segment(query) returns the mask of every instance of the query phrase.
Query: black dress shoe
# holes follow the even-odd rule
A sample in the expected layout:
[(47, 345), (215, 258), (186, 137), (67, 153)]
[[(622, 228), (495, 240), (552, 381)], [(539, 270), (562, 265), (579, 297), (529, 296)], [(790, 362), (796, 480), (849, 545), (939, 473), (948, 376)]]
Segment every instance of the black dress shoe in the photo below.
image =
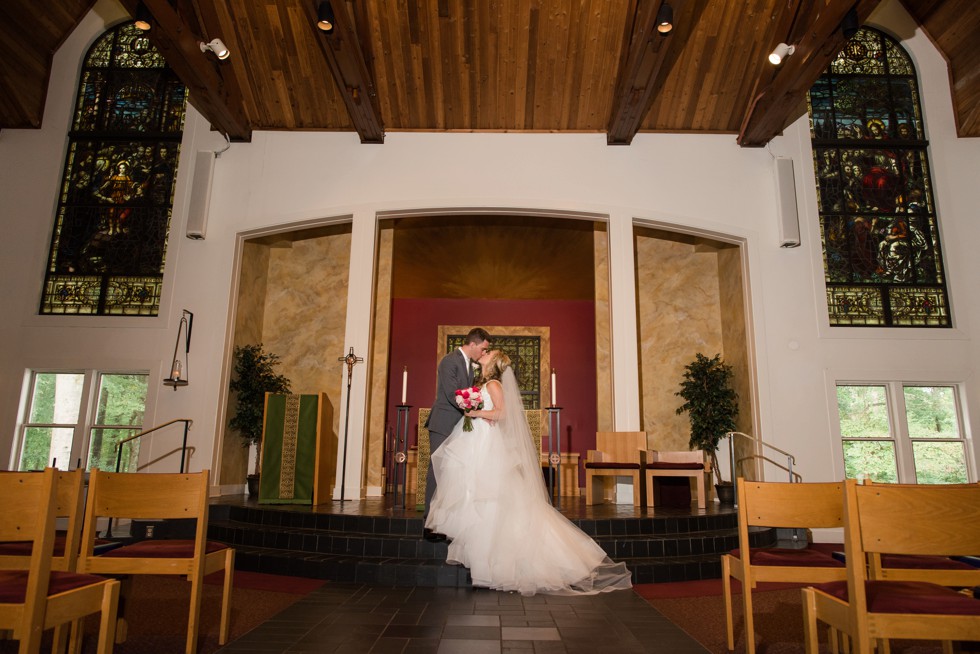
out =
[(428, 528), (424, 528), (423, 533), (423, 538), (430, 542), (442, 542), (447, 540), (447, 537), (443, 534), (435, 532)]

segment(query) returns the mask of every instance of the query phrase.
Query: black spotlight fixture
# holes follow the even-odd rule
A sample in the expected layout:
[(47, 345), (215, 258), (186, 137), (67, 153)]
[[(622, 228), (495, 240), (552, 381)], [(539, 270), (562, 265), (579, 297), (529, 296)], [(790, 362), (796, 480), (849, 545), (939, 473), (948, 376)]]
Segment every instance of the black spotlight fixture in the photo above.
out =
[(858, 32), (860, 26), (857, 14), (855, 8), (851, 8), (845, 15), (840, 24), (841, 31), (845, 38), (850, 39)]
[(673, 13), (672, 8), (667, 2), (663, 2), (658, 10), (656, 20), (657, 26), (656, 28), (661, 36), (667, 36), (673, 31)]
[(151, 21), (152, 17), (143, 2), (139, 2), (136, 8), (134, 22), (135, 27), (140, 30), (145, 32), (151, 30), (152, 26)]
[(319, 2), (317, 14), (317, 27), (322, 31), (328, 34), (333, 32), (335, 25), (335, 19), (333, 10), (330, 2), (328, 1)]

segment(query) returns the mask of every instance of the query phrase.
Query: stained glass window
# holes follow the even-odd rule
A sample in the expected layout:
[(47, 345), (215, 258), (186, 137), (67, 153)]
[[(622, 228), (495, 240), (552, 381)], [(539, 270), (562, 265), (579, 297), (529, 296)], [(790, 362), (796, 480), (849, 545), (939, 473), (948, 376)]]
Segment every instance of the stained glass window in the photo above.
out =
[(154, 316), (158, 314), (175, 179), (186, 104), (186, 89), (146, 37), (129, 22), (105, 32), (88, 51), (83, 64), (40, 307), (41, 314)]
[(916, 73), (910, 57), (898, 43), (883, 33), (863, 27), (845, 46), (811, 90), (808, 98), (830, 322), (834, 326), (951, 327), (950, 310)]
[[(532, 410), (541, 408), (540, 395), (540, 362), (541, 340), (540, 336), (502, 336), (494, 335), (491, 341), (493, 348), (501, 350), (510, 357), (525, 409)], [(447, 335), (446, 353), (452, 352), (463, 345), (466, 338), (465, 334)]]

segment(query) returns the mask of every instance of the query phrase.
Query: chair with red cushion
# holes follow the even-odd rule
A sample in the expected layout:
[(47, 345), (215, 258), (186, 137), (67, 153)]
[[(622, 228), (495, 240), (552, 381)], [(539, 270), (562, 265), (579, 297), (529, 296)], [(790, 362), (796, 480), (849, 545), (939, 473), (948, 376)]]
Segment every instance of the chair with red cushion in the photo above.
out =
[[(0, 541), (30, 543), (26, 567), (21, 556), (0, 557), (0, 631), (8, 629), (19, 643), (19, 653), (24, 654), (40, 651), (42, 633), (46, 629), (72, 624), (70, 652), (81, 652), (81, 619), (96, 612), (101, 614), (97, 653), (111, 654), (114, 640), (120, 582), (93, 575), (52, 569), (52, 552), (55, 539), (55, 519), (57, 514), (59, 475), (66, 474), (65, 480), (76, 482), (80, 493), (82, 478), (80, 473), (60, 473), (50, 468), (41, 473), (15, 472), (0, 472)], [(59, 651), (63, 648), (62, 631), (58, 629), (52, 651)]]
[[(585, 464), (586, 478), (586, 505), (595, 504), (594, 491), (597, 485), (605, 496), (605, 481), (619, 477), (630, 477), (632, 481), (634, 506), (641, 506), (646, 498), (643, 492), (642, 463), (647, 447), (646, 432), (596, 432), (596, 450), (588, 450)], [(597, 479), (602, 483), (596, 484)]]
[(760, 548), (750, 546), (749, 530), (754, 527), (809, 528), (840, 528), (842, 523), (843, 483), (801, 483), (748, 481), (737, 478), (739, 548), (722, 556), (722, 575), (728, 650), (735, 650), (731, 578), (741, 581), (744, 610), (744, 630), (747, 654), (754, 654), (755, 644), (752, 593), (758, 582), (782, 582), (815, 583), (845, 579), (846, 567), (830, 555), (835, 546), (810, 545), (801, 549), (772, 547)]
[[(119, 575), (154, 574), (181, 575), (191, 582), (191, 597), (185, 654), (195, 654), (197, 647), (203, 580), (206, 575), (219, 570), (225, 571), (218, 644), (227, 643), (230, 614), (230, 599), (234, 566), (234, 550), (225, 544), (207, 541), (209, 474), (207, 470), (195, 474), (137, 473), (107, 473), (93, 469), (90, 478), (78, 570), (86, 572)], [(166, 519), (195, 518), (196, 531), (194, 540), (146, 540), (114, 549), (100, 555), (95, 554), (96, 529), (97, 519), (108, 517), (115, 521), (129, 519)]]
[[(818, 652), (817, 623), (823, 622), (849, 636), (858, 654), (870, 654), (875, 639), (883, 642), (893, 638), (943, 640), (946, 652), (951, 650), (950, 641), (980, 640), (980, 600), (946, 587), (953, 570), (942, 568), (943, 583), (915, 580), (910, 577), (929, 578), (936, 568), (904, 568), (902, 573), (873, 577), (874, 558), (898, 556), (941, 556), (969, 555), (980, 550), (980, 522), (976, 518), (980, 497), (980, 485), (910, 485), (882, 484), (860, 485), (853, 479), (845, 481), (845, 550), (848, 563), (846, 579), (803, 589), (806, 651), (810, 654)], [(972, 571), (962, 570), (964, 586), (972, 584)]]
[(706, 478), (711, 466), (706, 465), (705, 454), (703, 450), (689, 451), (667, 451), (647, 450), (644, 471), (646, 481), (647, 505), (652, 507), (661, 504), (659, 481), (666, 478), (678, 479), (682, 478), (694, 485), (699, 509), (706, 509)]

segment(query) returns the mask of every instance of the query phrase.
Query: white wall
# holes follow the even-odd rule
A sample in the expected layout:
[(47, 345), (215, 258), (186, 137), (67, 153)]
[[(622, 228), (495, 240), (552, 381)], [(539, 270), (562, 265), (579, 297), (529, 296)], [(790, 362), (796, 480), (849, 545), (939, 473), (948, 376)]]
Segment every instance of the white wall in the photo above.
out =
[[(950, 330), (829, 329), (826, 324), (822, 263), (807, 120), (800, 119), (766, 149), (739, 149), (733, 135), (639, 134), (630, 147), (608, 147), (603, 134), (388, 134), (384, 145), (360, 145), (355, 133), (255, 133), (251, 144), (234, 144), (216, 163), (207, 238), (196, 242), (183, 238), (190, 171), (195, 150), (222, 148), (223, 140), (189, 107), (167, 265), (166, 295), (160, 319), (80, 319), (36, 316), (80, 55), (122, 13), (111, 0), (101, 0), (56, 56), (43, 130), (4, 130), (0, 136), (0, 200), (7, 237), (0, 244), (0, 283), (8, 313), (0, 328), (0, 451), (9, 451), (15, 430), (24, 371), (38, 365), (147, 367), (158, 381), (171, 354), (181, 308), (196, 313), (189, 388), (175, 392), (153, 381), (147, 425), (185, 416), (194, 419), (192, 469), (216, 467), (215, 435), (223, 421), (234, 263), (239, 232), (320, 220), (354, 220), (354, 233), (347, 344), (364, 354), (370, 341), (370, 283), (377, 212), (482, 208), (595, 213), (610, 220), (611, 241), (628, 239), (633, 222), (709, 232), (745, 242), (752, 342), (757, 370), (758, 434), (795, 454), (805, 480), (838, 479), (844, 474), (831, 437), (834, 378), (881, 377), (966, 382), (966, 405), (973, 434), (980, 426), (980, 397), (973, 377), (980, 361), (978, 263), (968, 244), (980, 241), (980, 226), (973, 215), (980, 193), (974, 177), (980, 146), (976, 139), (956, 139), (945, 64), (926, 37), (915, 30), (897, 0), (886, 0), (872, 22), (903, 38), (919, 67), (956, 329)], [(613, 295), (615, 413), (619, 429), (638, 424), (635, 333), (631, 257), (614, 248), (610, 276), (621, 285)], [(804, 244), (795, 250), (778, 249), (771, 156), (791, 156), (795, 161)], [(351, 392), (351, 438), (362, 433), (367, 368), (362, 367)], [(152, 446), (161, 452), (173, 444), (162, 442)], [(331, 361), (347, 352), (323, 353)], [(338, 383), (344, 383), (342, 366), (337, 364)]]

